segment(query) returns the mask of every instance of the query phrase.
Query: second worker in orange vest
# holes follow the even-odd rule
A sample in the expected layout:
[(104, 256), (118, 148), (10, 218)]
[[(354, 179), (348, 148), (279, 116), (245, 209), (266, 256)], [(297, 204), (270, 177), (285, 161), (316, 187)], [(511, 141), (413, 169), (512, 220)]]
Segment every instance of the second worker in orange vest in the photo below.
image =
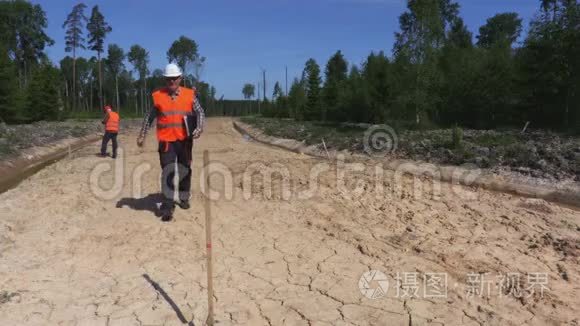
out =
[[(161, 182), (164, 201), (161, 206), (161, 216), (163, 221), (171, 221), (175, 205), (174, 199), (177, 192), (178, 204), (181, 208), (186, 209), (190, 207), (189, 202), (191, 186), (192, 168), (191, 170), (193, 139), (200, 138), (205, 118), (203, 110), (197, 99), (196, 90), (180, 86), (182, 74), (178, 66), (174, 64), (170, 64), (165, 67), (164, 75), (167, 86), (152, 93), (154, 107), (145, 118), (137, 143), (139, 147), (143, 146), (144, 139), (151, 124), (157, 119), (157, 129), (158, 149), (162, 170)], [(184, 120), (185, 115), (195, 117), (197, 127), (188, 135)], [(178, 191), (174, 189), (173, 180), (176, 173), (179, 181)]]
[(120, 118), (118, 113), (113, 111), (111, 106), (108, 105), (104, 107), (105, 116), (102, 122), (105, 126), (105, 133), (102, 140), (101, 152), (101, 156), (106, 157), (106, 150), (109, 140), (112, 140), (112, 147), (113, 149), (112, 158), (116, 158), (117, 154), (117, 146), (118, 148), (117, 138), (119, 127)]

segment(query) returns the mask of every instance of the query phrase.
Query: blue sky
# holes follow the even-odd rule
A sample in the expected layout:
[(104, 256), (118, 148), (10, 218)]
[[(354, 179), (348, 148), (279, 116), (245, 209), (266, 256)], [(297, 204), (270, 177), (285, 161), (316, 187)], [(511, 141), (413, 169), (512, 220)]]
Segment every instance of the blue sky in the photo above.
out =
[[(198, 43), (200, 53), (208, 58), (201, 77), (216, 87), (218, 96), (233, 99), (242, 98), (241, 90), (244, 83), (249, 82), (256, 84), (261, 80), (261, 68), (267, 71), (267, 94), (271, 98), (274, 82), (280, 81), (283, 89), (285, 81), (285, 66), (288, 66), (288, 82), (300, 75), (306, 61), (312, 57), (323, 67), (330, 56), (340, 49), (350, 63), (360, 64), (370, 52), (383, 50), (390, 55), (394, 41), (394, 34), (398, 28), (398, 17), (405, 9), (405, 0), (229, 0), (198, 1), (188, 0), (157, 1), (147, 0), (108, 0), (104, 1), (83, 1), (88, 7), (85, 14), (89, 17), (91, 8), (97, 5), (113, 29), (105, 43), (117, 43), (127, 51), (134, 44), (138, 44), (149, 50), (152, 70), (163, 67), (167, 63), (166, 52), (172, 42), (182, 35), (192, 38)], [(516, 11), (524, 20), (524, 30), (527, 30), (529, 22), (539, 7), (539, 0), (460, 0), (461, 15), (475, 36), (479, 27), (490, 17), (499, 12)], [(32, 0), (41, 5), (46, 12), (49, 23), (47, 32), (55, 41), (55, 45), (47, 49), (50, 58), (56, 63), (66, 55), (64, 51), (64, 30), (61, 26), (67, 15), (78, 1), (62, 0)], [(79, 55), (87, 57), (94, 55), (91, 51), (81, 51)]]

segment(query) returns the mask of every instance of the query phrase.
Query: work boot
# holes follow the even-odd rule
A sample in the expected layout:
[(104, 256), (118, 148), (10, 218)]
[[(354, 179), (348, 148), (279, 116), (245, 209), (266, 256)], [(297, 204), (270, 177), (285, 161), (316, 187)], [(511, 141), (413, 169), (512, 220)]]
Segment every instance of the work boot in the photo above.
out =
[(162, 214), (161, 219), (162, 222), (170, 222), (173, 218), (173, 212), (171, 211), (167, 211)]
[(160, 206), (161, 216), (161, 220), (164, 222), (168, 222), (172, 220), (173, 219), (174, 205), (172, 204), (166, 203), (162, 203), (161, 208)]
[(180, 208), (186, 210), (190, 208), (190, 205), (189, 200), (181, 200), (176, 204), (178, 204)]

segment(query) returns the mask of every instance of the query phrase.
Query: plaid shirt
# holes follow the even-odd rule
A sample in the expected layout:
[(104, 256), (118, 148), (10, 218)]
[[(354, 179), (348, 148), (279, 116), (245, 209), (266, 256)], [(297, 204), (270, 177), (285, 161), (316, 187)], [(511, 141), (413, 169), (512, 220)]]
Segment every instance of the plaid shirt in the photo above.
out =
[(109, 119), (109, 115), (110, 117), (108, 110), (105, 114), (105, 115), (102, 121), (102, 124), (106, 124)]
[[(157, 110), (154, 105), (146, 115), (144, 119), (140, 133), (140, 137), (145, 138), (146, 135), (153, 122), (157, 117)], [(203, 127), (205, 120), (205, 115), (204, 111), (202, 107), (199, 103), (198, 98), (194, 102), (193, 111), (197, 113), (197, 125), (196, 129), (194, 133), (198, 132), (199, 133), (203, 132)], [(176, 92), (169, 94), (174, 101), (180, 94), (181, 88), (178, 88)]]

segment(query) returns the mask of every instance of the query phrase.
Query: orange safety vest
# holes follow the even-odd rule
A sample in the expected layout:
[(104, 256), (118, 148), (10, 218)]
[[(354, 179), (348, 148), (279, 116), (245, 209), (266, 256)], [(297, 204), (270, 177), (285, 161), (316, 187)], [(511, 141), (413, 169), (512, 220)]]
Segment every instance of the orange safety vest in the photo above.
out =
[(120, 119), (118, 113), (113, 111), (109, 111), (108, 114), (108, 119), (106, 123), (106, 128), (105, 126), (106, 131), (114, 132), (118, 132), (119, 128), (119, 121)]
[(155, 91), (152, 95), (154, 105), (157, 110), (157, 137), (159, 141), (165, 141), (169, 142), (186, 139), (187, 137), (185, 126), (183, 120), (184, 116), (192, 113), (194, 102), (196, 99), (195, 90), (183, 87), (180, 87), (179, 94), (173, 101), (166, 87)]

